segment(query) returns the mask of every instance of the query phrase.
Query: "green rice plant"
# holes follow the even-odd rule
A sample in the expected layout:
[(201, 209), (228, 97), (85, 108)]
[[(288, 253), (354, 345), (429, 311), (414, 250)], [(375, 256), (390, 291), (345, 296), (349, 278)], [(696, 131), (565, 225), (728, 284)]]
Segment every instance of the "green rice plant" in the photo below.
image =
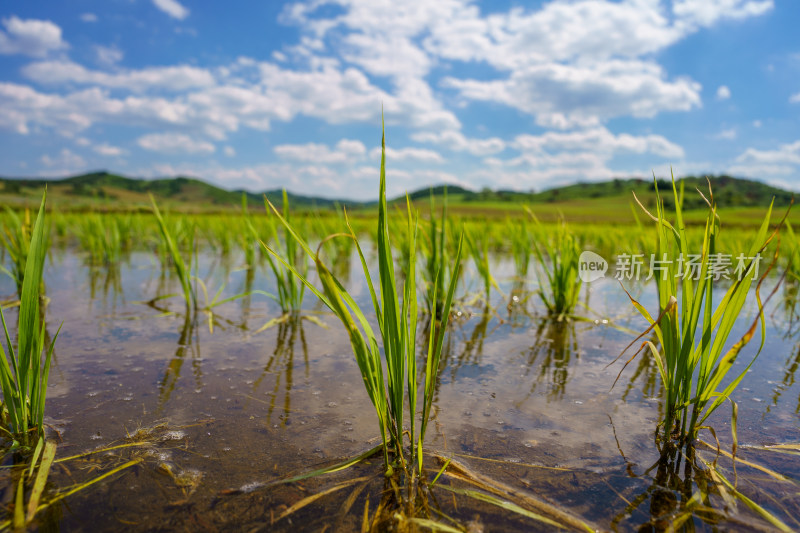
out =
[(787, 247), (788, 251), (788, 256), (786, 270), (786, 282), (784, 286), (783, 306), (785, 314), (789, 320), (789, 332), (793, 331), (794, 325), (798, 318), (798, 311), (797, 311), (800, 289), (800, 241), (794, 231), (792, 226), (787, 219), (786, 226), (789, 242)]
[(440, 218), (436, 216), (434, 196), (432, 190), (430, 196), (430, 213), (427, 231), (427, 239), (422, 238), (420, 250), (424, 267), (421, 272), (424, 283), (424, 290), (423, 295), (427, 312), (430, 316), (440, 319), (447, 293), (446, 289), (456, 272), (460, 272), (460, 265), (454, 263), (452, 251), (446, 246), (449, 222), (447, 211), (447, 189), (445, 186)]
[[(208, 319), (209, 331), (213, 333), (215, 318), (213, 309), (218, 306), (244, 297), (252, 293), (243, 293), (224, 298), (221, 297), (225, 286), (224, 282), (212, 297), (204, 281), (197, 276), (192, 274), (192, 269), (197, 263), (196, 257), (190, 252), (196, 252), (194, 234), (193, 230), (189, 243), (190, 255), (188, 261), (182, 255), (177, 243), (177, 239), (163, 217), (154, 199), (151, 194), (153, 211), (157, 220), (163, 244), (169, 255), (172, 265), (180, 283), (185, 304), (187, 317), (195, 317), (198, 310), (204, 311)], [(198, 297), (198, 286), (204, 297), (204, 303), (200, 305)], [(271, 295), (262, 291), (252, 291), (261, 293), (271, 297)], [(173, 295), (160, 296), (162, 300)]]
[[(533, 252), (538, 263), (537, 267), (537, 277), (539, 285), (537, 292), (548, 311), (548, 315), (560, 321), (571, 315), (577, 304), (582, 283), (579, 277), (579, 260), (581, 251), (576, 237), (567, 227), (566, 222), (561, 220), (557, 225), (553, 234), (547, 236), (543, 235), (541, 239), (533, 239)], [(543, 227), (533, 213), (528, 208), (528, 212), (542, 234)]]
[(524, 219), (514, 219), (508, 218), (506, 222), (507, 235), (511, 241), (511, 249), (516, 271), (516, 275), (518, 279), (523, 280), (527, 277), (529, 269), (531, 249), (531, 237), (528, 230), (528, 225)]
[(104, 216), (96, 213), (90, 213), (81, 219), (76, 228), (76, 233), (82, 248), (89, 254), (89, 265), (96, 266), (117, 264), (122, 260), (123, 252), (129, 245), (131, 237), (127, 220), (131, 215), (124, 217), (116, 215)]
[[(392, 253), (385, 181), (385, 136), (382, 136), (377, 242), (380, 301), (359, 242), (348, 221), (348, 229), (358, 252), (378, 323), (384, 354), (383, 362), (377, 338), (366, 315), (343, 286), (331, 273), (320, 257), (319, 248), (315, 254), (290, 221), (270, 204), (272, 210), (285, 227), (287, 232), (315, 263), (322, 290), (316, 288), (303, 273), (274, 250), (264, 245), (289, 271), (300, 279), (341, 321), (348, 332), (352, 348), (369, 397), (377, 415), (383, 444), (384, 464), (389, 476), (398, 466), (413, 480), (416, 462), (422, 472), (422, 452), (444, 338), (443, 332), (449, 317), (457, 275), (453, 276), (447, 289), (440, 328), (432, 321), (425, 364), (425, 381), (423, 386), (421, 427), (417, 433), (418, 381), (416, 343), (416, 332), (418, 319), (416, 273), (416, 239), (419, 223), (417, 214), (412, 212), (410, 200), (407, 199), (407, 221), (409, 265), (402, 287), (398, 284)], [(404, 451), (404, 401), (408, 401), (409, 413), (410, 454), (407, 461)], [(460, 264), (461, 242), (454, 261)], [(395, 456), (394, 462), (389, 459), (390, 451)], [(386, 375), (384, 382), (384, 362)]]
[[(656, 223), (657, 238), (654, 258), (658, 259), (660, 272), (653, 272), (657, 288), (659, 306), (656, 315), (652, 314), (631, 297), (634, 306), (651, 325), (628, 348), (653, 330), (657, 338), (658, 346), (650, 340), (645, 341), (627, 364), (648, 347), (656, 362), (666, 398), (663, 421), (658, 425), (663, 429), (663, 442), (690, 446), (707, 418), (726, 400), (733, 404), (732, 427), (735, 451), (736, 441), (736, 405), (731, 396), (763, 348), (765, 337), (764, 315), (760, 287), (767, 273), (762, 273), (755, 290), (758, 314), (742, 337), (728, 348), (728, 341), (741, 313), (755, 278), (761, 255), (778, 230), (768, 237), (772, 204), (769, 208), (753, 241), (732, 267), (736, 267), (728, 288), (718, 305), (714, 306), (714, 288), (726, 281), (718, 275), (720, 220), (709, 183), (708, 210), (697, 270), (689, 268), (687, 259), (692, 257), (682, 212), (683, 190), (679, 194), (673, 179), (674, 223), (667, 221), (663, 203), (657, 192), (656, 216), (639, 204), (648, 216)], [(738, 375), (728, 380), (728, 374), (741, 351), (753, 337), (760, 323), (761, 342), (753, 358)]]
[[(11, 266), (10, 270), (0, 264), (0, 271), (10, 276), (15, 282), (17, 289), (17, 295), (21, 294), (24, 275), (26, 271), (26, 262), (30, 247), (32, 230), (32, 226), (30, 210), (26, 209), (22, 216), (5, 206), (6, 220), (0, 235), (4, 250), (8, 254), (11, 261)], [(50, 244), (49, 233), (45, 227), (41, 244), (46, 252)]]
[[(153, 196), (150, 195), (154, 214), (157, 220), (162, 243), (171, 260), (174, 271), (178, 277), (187, 311), (196, 311), (198, 306), (196, 291), (192, 284), (192, 257), (191, 252), (188, 263), (184, 259), (178, 247), (177, 240), (174, 234), (170, 229), (160, 211)], [(190, 250), (194, 250), (194, 238), (190, 243)]]
[(467, 242), (469, 252), (483, 285), (483, 293), (478, 297), (483, 301), (485, 309), (490, 307), (491, 287), (493, 286), (500, 292), (500, 288), (491, 273), (489, 248), (490, 240), (488, 235), (483, 234), (484, 226), (470, 231), (465, 231), (465, 238)]
[(34, 439), (43, 435), (43, 423), (48, 379), (53, 349), (58, 331), (45, 351), (45, 325), (40, 308), (40, 293), (46, 249), (45, 237), (45, 209), (46, 195), (45, 191), (30, 237), (30, 243), (25, 252), (25, 269), (20, 296), (16, 349), (13, 345), (5, 317), (0, 309), (0, 313), (6, 340), (6, 350), (0, 349), (0, 382), (3, 394), (3, 419), (14, 439), (27, 443), (31, 436), (30, 430), (35, 430)]
[[(268, 252), (265, 257), (275, 277), (277, 289), (277, 300), (285, 316), (300, 313), (305, 290), (305, 286), (301, 280), (292, 273), (296, 271), (304, 278), (308, 270), (308, 263), (305, 256), (298, 247), (298, 243), (288, 231), (278, 231), (278, 225), (275, 220), (270, 214), (270, 202), (265, 198), (265, 206), (268, 216), (269, 241), (276, 247), (282, 247), (281, 261), (276, 260)], [(284, 188), (282, 206), (283, 214), (276, 213), (277, 217), (281, 222), (286, 221), (287, 225), (292, 223), (290, 207), (286, 191)], [(250, 229), (255, 238), (260, 240), (256, 229), (251, 222)], [(267, 325), (273, 325), (272, 321)]]

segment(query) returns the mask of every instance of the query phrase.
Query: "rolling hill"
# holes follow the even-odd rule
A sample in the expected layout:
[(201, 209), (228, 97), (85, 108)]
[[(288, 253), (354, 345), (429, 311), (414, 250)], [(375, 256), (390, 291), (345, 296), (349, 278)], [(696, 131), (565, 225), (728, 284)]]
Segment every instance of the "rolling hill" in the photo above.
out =
[[(259, 193), (224, 189), (195, 178), (181, 177), (147, 180), (137, 179), (101, 171), (54, 180), (13, 178), (0, 178), (0, 203), (14, 207), (36, 205), (46, 184), (51, 205), (60, 210), (150, 210), (150, 193), (166, 208), (183, 212), (214, 212), (240, 209), (243, 194), (250, 208), (262, 209), (264, 194), (276, 205), (282, 204), (282, 190), (270, 190)], [(523, 212), (522, 205), (529, 205), (542, 219), (552, 219), (562, 216), (571, 222), (632, 222), (632, 191), (646, 207), (653, 207), (656, 197), (653, 181), (633, 178), (581, 183), (534, 192), (483, 189), (476, 191), (457, 186), (447, 186), (448, 203), (452, 212), (466, 216), (505, 216)], [(722, 175), (709, 177), (717, 205), (728, 211), (737, 210), (746, 218), (763, 210), (774, 197), (776, 207), (787, 206), (792, 202), (793, 193), (756, 181)], [(290, 204), (297, 209), (329, 209), (336, 205), (346, 205), (350, 211), (372, 210), (376, 203), (288, 194)], [(708, 185), (705, 177), (689, 176), (681, 179), (685, 188), (685, 209), (690, 210), (704, 207), (705, 201), (695, 189), (702, 190), (707, 197)], [(408, 196), (424, 212), (429, 209), (429, 196), (442, 197), (445, 185), (411, 191)], [(657, 180), (656, 185), (668, 208), (673, 203), (671, 181)], [(392, 200), (397, 203), (406, 201), (403, 197)]]

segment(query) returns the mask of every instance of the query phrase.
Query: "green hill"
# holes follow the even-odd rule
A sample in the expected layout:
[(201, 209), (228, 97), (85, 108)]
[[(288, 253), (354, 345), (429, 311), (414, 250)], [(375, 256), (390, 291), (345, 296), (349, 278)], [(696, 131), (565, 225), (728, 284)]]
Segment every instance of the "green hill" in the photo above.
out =
[[(282, 203), (282, 190), (270, 190), (258, 193), (224, 189), (195, 178), (181, 177), (146, 180), (131, 178), (103, 171), (56, 180), (0, 178), (0, 203), (14, 207), (37, 205), (46, 184), (51, 205), (61, 210), (150, 210), (150, 193), (166, 208), (186, 212), (226, 211), (239, 209), (243, 193), (252, 209), (263, 209), (263, 194), (278, 206)], [(563, 216), (567, 221), (625, 223), (634, 222), (631, 207), (634, 192), (646, 207), (655, 206), (655, 194), (652, 180), (628, 178), (597, 182), (581, 183), (535, 192), (484, 189), (476, 192), (459, 186), (438, 185), (410, 192), (408, 196), (423, 213), (428, 209), (430, 195), (442, 196), (446, 186), (451, 213), (466, 216), (502, 217), (524, 213), (522, 206), (528, 206), (546, 221)], [(722, 210), (738, 210), (736, 216), (748, 224), (774, 197), (776, 208), (789, 206), (793, 193), (756, 181), (722, 175), (710, 177), (714, 198)], [(353, 212), (374, 209), (376, 203), (305, 196), (288, 193), (291, 205), (297, 209), (330, 208), (336, 205), (345, 205)], [(708, 185), (705, 177), (688, 176), (678, 181), (685, 184), (685, 210), (704, 208), (704, 200), (695, 189), (700, 189), (707, 197)], [(671, 181), (657, 180), (656, 185), (668, 207), (673, 203)], [(404, 195), (393, 202), (406, 202)]]
[[(102, 171), (55, 180), (0, 178), (0, 198), (8, 205), (25, 205), (40, 197), (44, 186), (48, 186), (48, 195), (60, 208), (77, 209), (149, 209), (149, 194), (153, 195), (159, 203), (186, 211), (209, 211), (233, 209), (241, 206), (242, 193), (246, 196), (250, 207), (258, 208), (263, 207), (263, 195), (267, 196), (276, 205), (282, 205), (282, 190), (272, 190), (256, 193), (239, 190), (229, 191), (194, 178), (181, 177), (146, 180), (130, 178)], [(323, 208), (346, 202), (323, 198), (318, 198), (287, 193), (291, 205), (303, 208), (315, 206)]]

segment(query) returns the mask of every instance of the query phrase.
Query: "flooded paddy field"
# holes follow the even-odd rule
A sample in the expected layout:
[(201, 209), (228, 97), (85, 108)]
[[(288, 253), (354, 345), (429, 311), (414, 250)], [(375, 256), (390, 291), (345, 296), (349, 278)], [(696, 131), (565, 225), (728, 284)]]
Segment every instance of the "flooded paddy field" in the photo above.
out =
[[(180, 292), (180, 282), (149, 253), (135, 252), (113, 267), (88, 267), (84, 251), (69, 247), (51, 249), (45, 270), (47, 336), (63, 322), (50, 374), (45, 422), (58, 445), (56, 460), (101, 451), (53, 465), (47, 489), (55, 492), (108, 473), (89, 487), (68, 496), (39, 514), (35, 526), (48, 531), (332, 531), (427, 529), (426, 524), (370, 523), (376, 509), (390, 505), (395, 489), (384, 475), (381, 454), (339, 471), (284, 484), (274, 482), (352, 458), (380, 444), (377, 419), (366, 392), (345, 329), (310, 293), (306, 295), (302, 312), (260, 331), (266, 323), (283, 315), (279, 306), (261, 293), (277, 291), (262, 257), (249, 269), (243, 257), (200, 249), (196, 271), (211, 291), (225, 285), (220, 298), (246, 292), (251, 294), (187, 318), (181, 299), (162, 297)], [(553, 524), (463, 494), (476, 489), (538, 515), (576, 517), (575, 529), (654, 531), (669, 529), (767, 531), (783, 526), (800, 530), (800, 463), (796, 443), (800, 442), (800, 388), (795, 375), (800, 362), (800, 336), (784, 297), (792, 294), (783, 285), (767, 305), (765, 346), (732, 398), (737, 404), (737, 462), (716, 449), (732, 450), (730, 403), (719, 408), (706, 423), (715, 431), (701, 431), (694, 464), (717, 463), (717, 472), (755, 507), (681, 462), (661, 463), (654, 435), (664, 407), (655, 360), (646, 351), (630, 363), (612, 387), (629, 354), (614, 362), (623, 350), (647, 325), (613, 277), (584, 284), (576, 320), (549, 320), (535, 294), (536, 278), (515, 279), (512, 258), (493, 252), (489, 261), (500, 290), (492, 288), (490, 305), (473, 303), (481, 282), (474, 266), (467, 261), (444, 344), (426, 442), (425, 469), (433, 476), (451, 459), (426, 505), (438, 522), (465, 531), (550, 531)], [(360, 306), (369, 307), (370, 296), (361, 274), (357, 254), (338, 262), (338, 275)], [(625, 285), (645, 307), (657, 306), (654, 285), (642, 282)], [(739, 338), (757, 312), (756, 298), (749, 298), (733, 338)], [(744, 369), (757, 350), (758, 338), (743, 351), (733, 369)], [(426, 346), (426, 316), (420, 312), (418, 353)], [(14, 298), (15, 285), (5, 276), (0, 282), (3, 299)], [(1, 479), (5, 504), (14, 496), (8, 475)], [(4, 311), (13, 324), (16, 309)], [(371, 267), (378, 261), (366, 250)], [(465, 471), (472, 482), (458, 478)]]

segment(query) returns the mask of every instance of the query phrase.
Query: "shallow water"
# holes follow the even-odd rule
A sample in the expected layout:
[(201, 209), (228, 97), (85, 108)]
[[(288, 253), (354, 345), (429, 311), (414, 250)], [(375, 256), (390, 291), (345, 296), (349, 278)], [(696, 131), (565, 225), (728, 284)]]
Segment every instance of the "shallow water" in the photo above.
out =
[[(185, 320), (180, 299), (151, 300), (180, 290), (149, 254), (134, 254), (117, 269), (88, 269), (78, 252), (57, 249), (46, 264), (47, 330), (52, 334), (63, 320), (48, 390), (47, 418), (60, 435), (58, 458), (116, 444), (143, 428), (153, 429), (149, 448), (124, 448), (52, 469), (53, 490), (96, 476), (135, 457), (143, 461), (72, 496), (41, 518), (42, 527), (78, 531), (263, 529), (278, 530), (358, 530), (367, 498), (373, 511), (385, 490), (379, 458), (340, 473), (281, 487), (237, 491), (362, 453), (377, 443), (378, 426), (342, 326), (307, 293), (304, 312), (323, 320), (327, 329), (307, 320), (290, 321), (257, 333), (262, 324), (282, 314), (274, 302), (257, 294), (216, 307), (211, 334), (207, 315), (201, 312), (195, 322)], [(521, 287), (512, 283), (513, 265), (497, 256), (492, 267), (504, 293), (494, 291), (492, 309), (461, 305), (447, 340), (426, 447), (456, 459), (478, 473), (548, 501), (602, 529), (658, 529), (676, 517), (684, 474), (649, 468), (659, 459), (652, 435), (660, 418), (660, 386), (655, 364), (644, 354), (631, 363), (611, 389), (624, 361), (610, 365), (634, 336), (611, 326), (645, 329), (616, 280), (596, 280), (583, 291), (581, 312), (591, 320), (555, 324), (544, 319), (535, 295), (535, 275)], [(800, 357), (798, 339), (780, 303), (781, 290), (768, 306), (767, 343), (736, 393), (739, 445), (800, 442), (800, 388), (794, 376)], [(798, 528), (800, 457), (741, 447), (740, 457), (790, 477), (781, 483), (741, 463), (736, 469), (738, 489), (793, 528)], [(550, 527), (466, 498), (447, 496), (438, 504), (445, 513), (484, 531), (546, 530)], [(200, 254), (200, 271), (211, 294), (225, 282), (224, 296), (247, 290), (274, 290), (263, 267), (250, 274), (236, 257), (222, 259)], [(717, 511), (695, 513), (686, 524), (701, 529), (712, 529), (705, 519), (723, 529), (770, 529), (771, 525), (740, 503), (734, 508), (716, 493), (704, 505)], [(278, 521), (280, 513), (302, 497), (360, 476), (369, 478)], [(730, 408), (726, 404), (709, 420), (724, 448), (731, 449)], [(349, 287), (365, 308), (370, 298), (354, 262)], [(628, 287), (648, 309), (654, 305), (652, 286)], [(464, 300), (479, 287), (468, 267)], [(755, 352), (754, 341), (735, 364), (742, 370)], [(0, 295), (11, 298), (15, 287), (5, 279), (0, 282)], [(731, 482), (735, 478), (729, 459), (718, 463)], [(700, 455), (711, 462), (715, 453), (703, 450)], [(351, 494), (357, 494), (351, 506), (343, 506)]]

